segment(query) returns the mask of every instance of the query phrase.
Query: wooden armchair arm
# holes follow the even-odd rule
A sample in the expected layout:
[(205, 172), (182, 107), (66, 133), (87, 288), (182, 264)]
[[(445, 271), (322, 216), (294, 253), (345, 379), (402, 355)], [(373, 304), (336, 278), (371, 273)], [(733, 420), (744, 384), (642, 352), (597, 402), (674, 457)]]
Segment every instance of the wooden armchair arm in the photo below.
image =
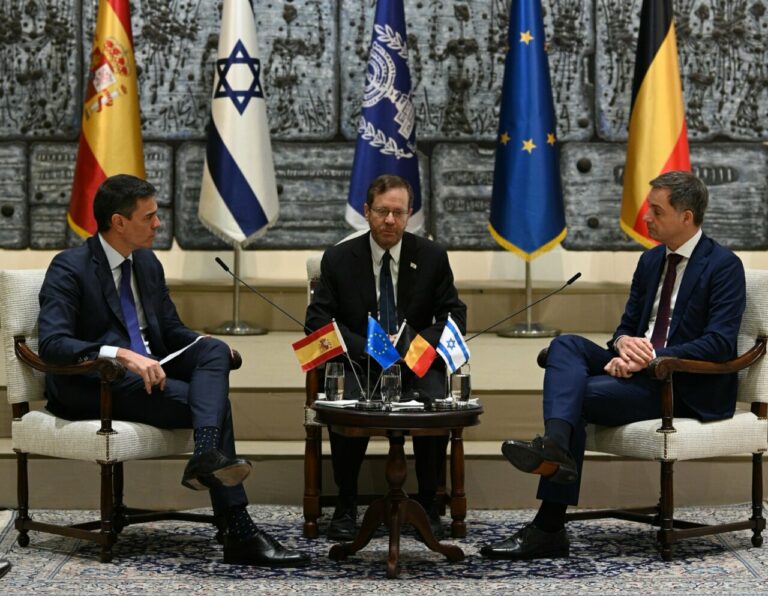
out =
[(22, 362), (35, 369), (45, 373), (64, 375), (86, 374), (94, 371), (100, 376), (100, 409), (101, 427), (98, 434), (113, 434), (112, 423), (112, 397), (110, 383), (121, 378), (125, 375), (125, 368), (118, 360), (111, 358), (101, 358), (71, 365), (55, 365), (47, 363), (38, 356), (27, 344), (25, 336), (14, 336), (14, 349), (17, 356)]
[(66, 365), (56, 365), (48, 363), (41, 359), (27, 344), (25, 336), (14, 336), (14, 349), (18, 358), (27, 365), (41, 372), (60, 375), (80, 375), (95, 372), (104, 380), (111, 382), (122, 378), (125, 374), (125, 368), (118, 360), (111, 358), (99, 358), (76, 364)]
[(659, 357), (652, 360), (648, 367), (649, 375), (653, 378), (664, 381), (671, 377), (674, 372), (680, 372), (700, 374), (729, 374), (746, 368), (761, 358), (766, 352), (766, 343), (768, 339), (764, 336), (760, 336), (750, 350), (730, 361), (720, 363), (716, 362), (685, 359), (673, 357)]

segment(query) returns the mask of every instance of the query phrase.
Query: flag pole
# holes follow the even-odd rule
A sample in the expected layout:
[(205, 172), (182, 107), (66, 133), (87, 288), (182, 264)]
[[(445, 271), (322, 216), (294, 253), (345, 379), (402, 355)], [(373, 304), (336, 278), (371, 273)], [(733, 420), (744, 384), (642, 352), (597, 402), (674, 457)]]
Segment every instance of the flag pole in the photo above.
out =
[(213, 328), (205, 328), (206, 333), (217, 335), (235, 335), (239, 336), (254, 335), (262, 335), (267, 333), (267, 330), (252, 323), (240, 319), (240, 284), (237, 280), (241, 277), (240, 272), (240, 266), (242, 250), (239, 242), (234, 242), (234, 269), (235, 275), (233, 279), (233, 319), (226, 321)]
[[(561, 331), (537, 322), (532, 322), (532, 308), (526, 309), (526, 322), (516, 324), (509, 328), (498, 331), (497, 335), (501, 337), (524, 338), (540, 338), (553, 337), (559, 335)], [(533, 299), (530, 261), (526, 260), (525, 265), (525, 304), (529, 305), (533, 303)]]

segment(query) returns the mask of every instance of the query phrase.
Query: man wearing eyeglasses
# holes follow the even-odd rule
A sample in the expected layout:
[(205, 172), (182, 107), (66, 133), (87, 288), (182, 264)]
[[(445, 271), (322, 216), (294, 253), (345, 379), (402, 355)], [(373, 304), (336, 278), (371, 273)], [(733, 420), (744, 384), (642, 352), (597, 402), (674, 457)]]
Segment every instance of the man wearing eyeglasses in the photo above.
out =
[[(322, 259), (320, 280), (313, 301), (307, 308), (306, 326), (314, 331), (336, 318), (352, 360), (360, 363), (359, 373), (367, 369), (365, 350), (368, 313), (377, 318), (392, 337), (404, 319), (432, 345), (437, 345), (449, 313), (463, 334), (466, 321), (466, 307), (458, 296), (446, 251), (434, 242), (404, 231), (412, 210), (413, 192), (408, 182), (399, 176), (382, 175), (369, 185), (364, 212), (370, 231), (327, 249)], [(330, 432), (334, 479), (339, 490), (339, 499), (328, 532), (329, 539), (350, 541), (355, 534), (358, 476), (368, 443), (368, 438), (351, 438)], [(419, 493), (417, 498), (427, 511), (433, 532), (439, 538), (442, 533), (435, 500), (439, 470), (444, 461), (447, 437), (414, 437), (413, 442)], [(442, 397), (445, 393), (445, 369), (441, 358), (437, 358), (422, 379), (403, 366), (402, 379), (404, 400), (414, 397), (416, 392), (423, 398)], [(345, 396), (359, 396), (359, 391), (352, 370), (345, 373)], [(380, 368), (371, 360), (371, 387), (379, 376)]]

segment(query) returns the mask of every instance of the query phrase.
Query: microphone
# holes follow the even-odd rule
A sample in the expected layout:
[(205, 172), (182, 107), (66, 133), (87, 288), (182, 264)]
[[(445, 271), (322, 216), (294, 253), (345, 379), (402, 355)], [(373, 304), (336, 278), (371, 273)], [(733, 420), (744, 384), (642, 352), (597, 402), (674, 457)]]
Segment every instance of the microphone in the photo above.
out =
[(295, 322), (307, 333), (311, 333), (313, 331), (307, 328), (304, 324), (278, 305), (268, 298), (262, 293), (247, 283), (231, 271), (227, 265), (218, 257), (215, 257), (215, 260), (221, 268), (237, 281), (271, 305)]
[(467, 342), (484, 333), (490, 330), (513, 317), (522, 313), (543, 301), (560, 292), (580, 278), (582, 274), (579, 272), (574, 275), (560, 287), (537, 300), (527, 305), (515, 312), (496, 322), (479, 332), (474, 334), (465, 340)]

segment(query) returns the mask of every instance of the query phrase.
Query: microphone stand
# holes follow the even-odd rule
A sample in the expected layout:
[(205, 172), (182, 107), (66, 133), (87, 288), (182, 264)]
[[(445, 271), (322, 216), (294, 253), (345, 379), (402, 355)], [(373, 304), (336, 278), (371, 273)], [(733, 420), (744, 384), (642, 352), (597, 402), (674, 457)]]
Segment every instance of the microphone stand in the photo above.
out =
[[(526, 323), (518, 323), (508, 328), (498, 331), (497, 335), (501, 337), (522, 338), (542, 338), (558, 336), (561, 332), (559, 329), (553, 328), (537, 322), (532, 322), (532, 309), (526, 309)], [(531, 276), (531, 266), (529, 261), (525, 261), (525, 304), (533, 304)]]
[(240, 320), (240, 284), (238, 283), (240, 276), (240, 263), (242, 251), (239, 243), (235, 243), (234, 250), (233, 302), (233, 319), (224, 322), (213, 328), (205, 328), (206, 333), (214, 335), (233, 335), (237, 336), (260, 335), (266, 334), (267, 330), (252, 323)]

